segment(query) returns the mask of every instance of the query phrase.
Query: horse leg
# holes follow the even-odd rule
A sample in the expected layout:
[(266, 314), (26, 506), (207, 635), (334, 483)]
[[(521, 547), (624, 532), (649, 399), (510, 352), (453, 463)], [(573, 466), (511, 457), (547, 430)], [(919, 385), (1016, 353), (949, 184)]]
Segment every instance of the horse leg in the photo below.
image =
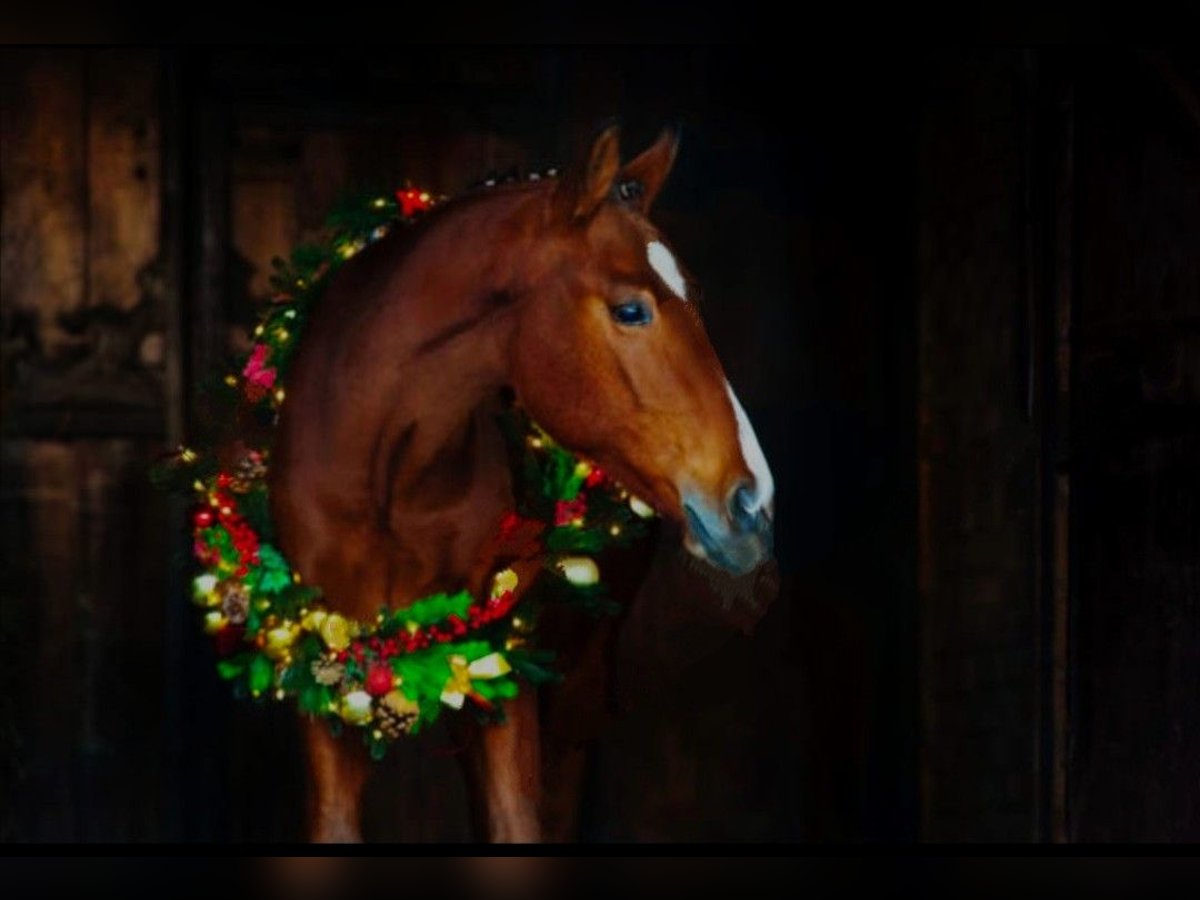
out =
[(506, 720), (503, 724), (482, 726), (477, 737), (461, 756), (473, 802), (477, 832), (491, 842), (504, 843), (541, 841), (541, 831), (538, 814), (541, 789), (537, 691), (529, 687), (505, 705)]
[(302, 723), (307, 750), (307, 765), (310, 785), (308, 826), (310, 841), (318, 843), (354, 843), (362, 841), (360, 818), (362, 792), (369, 770), (364, 749), (331, 734), (327, 723), (304, 716)]

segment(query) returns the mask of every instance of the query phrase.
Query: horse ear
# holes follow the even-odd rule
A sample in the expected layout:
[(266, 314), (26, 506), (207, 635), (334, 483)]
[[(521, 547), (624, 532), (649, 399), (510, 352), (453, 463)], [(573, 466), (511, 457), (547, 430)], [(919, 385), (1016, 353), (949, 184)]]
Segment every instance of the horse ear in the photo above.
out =
[(617, 191), (620, 199), (644, 213), (648, 211), (670, 172), (678, 149), (679, 138), (677, 129), (667, 127), (653, 145), (626, 165), (617, 178)]
[(597, 136), (586, 155), (565, 173), (558, 186), (555, 196), (555, 208), (561, 219), (572, 222), (586, 219), (592, 215), (609, 194), (619, 169), (619, 125), (610, 125)]

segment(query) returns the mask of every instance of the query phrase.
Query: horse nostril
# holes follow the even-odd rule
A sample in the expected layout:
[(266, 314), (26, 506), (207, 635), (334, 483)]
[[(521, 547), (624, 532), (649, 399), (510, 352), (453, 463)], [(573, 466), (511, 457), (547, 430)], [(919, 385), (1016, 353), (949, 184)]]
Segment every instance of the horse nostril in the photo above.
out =
[(759, 515), (759, 511), (755, 505), (755, 494), (751, 485), (744, 482), (735, 489), (730, 498), (729, 505), (730, 518), (735, 527), (742, 532), (747, 532), (755, 529)]

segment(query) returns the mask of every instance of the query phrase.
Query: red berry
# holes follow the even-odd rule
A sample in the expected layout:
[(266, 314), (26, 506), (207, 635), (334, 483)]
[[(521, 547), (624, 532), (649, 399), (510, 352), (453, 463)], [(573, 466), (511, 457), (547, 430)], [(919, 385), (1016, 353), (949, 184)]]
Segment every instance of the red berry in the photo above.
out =
[(193, 519), (194, 523), (197, 528), (205, 528), (209, 527), (213, 524), (214, 518), (212, 511), (208, 508), (201, 508), (195, 512)]
[(394, 678), (391, 668), (384, 664), (377, 664), (370, 667), (367, 673), (365, 684), (366, 691), (373, 696), (382, 696), (390, 692), (394, 685)]

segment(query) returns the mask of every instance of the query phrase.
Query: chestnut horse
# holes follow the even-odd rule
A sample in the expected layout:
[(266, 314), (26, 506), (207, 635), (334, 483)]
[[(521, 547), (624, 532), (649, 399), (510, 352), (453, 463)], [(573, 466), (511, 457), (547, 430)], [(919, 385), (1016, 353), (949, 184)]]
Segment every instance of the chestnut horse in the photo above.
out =
[[(611, 127), (562, 176), (481, 189), (444, 204), (411, 230), (395, 230), (338, 271), (309, 322), (288, 376), (288, 400), (278, 424), (270, 494), (281, 547), (306, 582), (320, 586), (333, 610), (367, 620), (386, 604), (399, 607), (438, 590), (481, 589), (496, 564), (491, 534), (514, 501), (505, 445), (495, 417), (503, 396), (512, 396), (557, 442), (595, 462), (681, 529), (688, 552), (731, 574), (748, 573), (771, 556), (773, 481), (757, 439), (704, 331), (688, 274), (646, 215), (672, 164), (678, 142), (671, 131), (622, 168), (616, 127)], [(580, 773), (578, 763), (541, 752), (536, 691), (527, 689), (506, 707), (506, 723), (482, 727), (464, 755), (483, 836), (493, 841), (528, 841), (564, 836), (575, 819), (554, 791)], [(310, 778), (310, 835), (315, 841), (359, 840), (360, 797), (370, 765), (361, 746), (332, 736), (324, 722), (305, 722)], [(524, 586), (538, 569), (536, 557), (514, 565)], [(543, 802), (543, 762), (553, 775)]]

